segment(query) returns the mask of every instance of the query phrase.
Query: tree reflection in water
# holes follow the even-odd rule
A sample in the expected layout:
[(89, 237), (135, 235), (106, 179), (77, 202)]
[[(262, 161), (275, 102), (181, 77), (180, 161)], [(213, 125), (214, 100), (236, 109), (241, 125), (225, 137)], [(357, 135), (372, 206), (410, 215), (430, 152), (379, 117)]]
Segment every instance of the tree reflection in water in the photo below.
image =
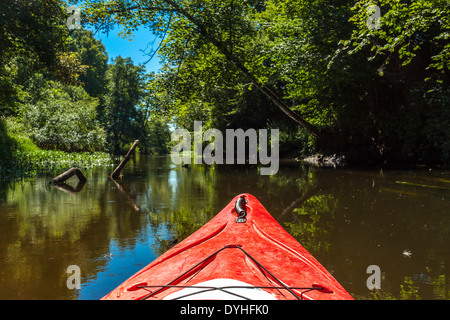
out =
[[(113, 181), (108, 178), (110, 168), (87, 170), (87, 183), (73, 187), (69, 179), (65, 185), (53, 187), (48, 184), (49, 177), (4, 183), (0, 187), (0, 299), (98, 299), (164, 252), (176, 242), (182, 240), (194, 232), (221, 210), (235, 195), (246, 192), (253, 194), (280, 223), (337, 278), (340, 283), (357, 299), (449, 299), (449, 276), (450, 194), (448, 189), (425, 187), (430, 185), (448, 187), (448, 172), (389, 172), (322, 169), (304, 167), (297, 164), (283, 164), (275, 176), (260, 176), (256, 166), (218, 166), (192, 165), (188, 168), (173, 165), (168, 157), (137, 157), (128, 163), (121, 181)], [(67, 278), (66, 268), (72, 264), (80, 266), (82, 278), (82, 290), (69, 290), (65, 285)], [(366, 288), (367, 266), (377, 264), (382, 272), (381, 290), (371, 291)], [(406, 250), (411, 253), (409, 257), (402, 254)]]

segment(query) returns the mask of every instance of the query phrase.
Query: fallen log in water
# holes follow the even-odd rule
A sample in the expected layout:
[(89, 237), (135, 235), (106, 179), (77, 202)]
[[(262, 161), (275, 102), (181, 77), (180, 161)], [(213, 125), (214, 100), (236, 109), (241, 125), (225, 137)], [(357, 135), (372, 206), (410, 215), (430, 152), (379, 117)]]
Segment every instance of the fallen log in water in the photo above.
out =
[(114, 180), (115, 179), (121, 178), (121, 171), (130, 158), (134, 150), (139, 142), (139, 140), (135, 140), (133, 144), (127, 153), (122, 161), (111, 174), (110, 177), (110, 178)]
[(50, 181), (51, 184), (60, 183), (64, 182), (65, 181), (75, 175), (78, 177), (79, 181), (87, 181), (87, 180), (82, 171), (78, 168), (72, 168), (70, 169), (58, 176), (54, 178)]

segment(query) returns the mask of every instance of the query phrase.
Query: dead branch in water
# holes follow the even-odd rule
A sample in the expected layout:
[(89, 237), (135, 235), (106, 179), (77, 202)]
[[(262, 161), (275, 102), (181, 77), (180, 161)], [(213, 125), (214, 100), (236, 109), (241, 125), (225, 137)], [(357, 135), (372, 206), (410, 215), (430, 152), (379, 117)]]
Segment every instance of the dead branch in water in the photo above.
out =
[(115, 179), (121, 178), (121, 171), (125, 165), (129, 160), (130, 159), (133, 152), (139, 142), (139, 140), (135, 140), (133, 144), (127, 153), (122, 161), (111, 174), (110, 177), (110, 178), (114, 180)]
[(78, 177), (79, 181), (87, 181), (87, 180), (82, 171), (78, 168), (72, 168), (70, 169), (58, 176), (54, 178), (50, 181), (51, 184), (60, 183), (64, 182), (65, 181), (75, 175)]

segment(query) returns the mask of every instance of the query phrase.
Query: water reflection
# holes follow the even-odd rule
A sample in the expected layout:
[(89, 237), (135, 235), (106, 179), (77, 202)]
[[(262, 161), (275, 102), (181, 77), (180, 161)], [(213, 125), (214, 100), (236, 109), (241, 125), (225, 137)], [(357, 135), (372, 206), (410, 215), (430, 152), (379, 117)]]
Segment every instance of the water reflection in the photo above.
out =
[(74, 187), (64, 182), (60, 183), (55, 183), (51, 184), (52, 186), (53, 187), (64, 192), (66, 192), (70, 194), (75, 194), (80, 192), (83, 188), (86, 183), (86, 181), (82, 180), (80, 180), (76, 186), (77, 187)]
[[(216, 166), (193, 165), (188, 168), (173, 165), (168, 157), (139, 157), (128, 162), (122, 181), (112, 181), (108, 176), (112, 168), (99, 168), (86, 171), (87, 183), (81, 186), (75, 185), (77, 180), (68, 180), (65, 186), (56, 188), (49, 185), (50, 177), (0, 185), (0, 299), (98, 299), (164, 252), (175, 242), (184, 239), (214, 216), (238, 193), (248, 192), (256, 196), (276, 219), (322, 263), (356, 299), (449, 299), (449, 291), (450, 181), (448, 172), (389, 172), (316, 169), (286, 164), (282, 165), (277, 176), (260, 176), (256, 167), (222, 165)], [(66, 288), (67, 266), (77, 264), (82, 272), (82, 290), (70, 290)], [(381, 290), (371, 291), (366, 288), (367, 266), (377, 264), (382, 272)]]

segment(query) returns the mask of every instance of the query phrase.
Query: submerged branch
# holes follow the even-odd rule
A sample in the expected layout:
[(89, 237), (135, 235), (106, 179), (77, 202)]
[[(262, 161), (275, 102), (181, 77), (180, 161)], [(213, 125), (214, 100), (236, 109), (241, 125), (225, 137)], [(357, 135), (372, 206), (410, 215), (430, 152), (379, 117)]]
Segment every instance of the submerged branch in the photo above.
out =
[(122, 161), (111, 174), (110, 176), (112, 180), (116, 179), (121, 178), (121, 171), (129, 160), (134, 150), (138, 144), (139, 142), (139, 140), (135, 140), (133, 144)]
[(75, 175), (78, 177), (79, 181), (87, 181), (87, 180), (82, 171), (78, 168), (72, 168), (54, 178), (50, 181), (50, 184), (61, 183), (65, 181)]

